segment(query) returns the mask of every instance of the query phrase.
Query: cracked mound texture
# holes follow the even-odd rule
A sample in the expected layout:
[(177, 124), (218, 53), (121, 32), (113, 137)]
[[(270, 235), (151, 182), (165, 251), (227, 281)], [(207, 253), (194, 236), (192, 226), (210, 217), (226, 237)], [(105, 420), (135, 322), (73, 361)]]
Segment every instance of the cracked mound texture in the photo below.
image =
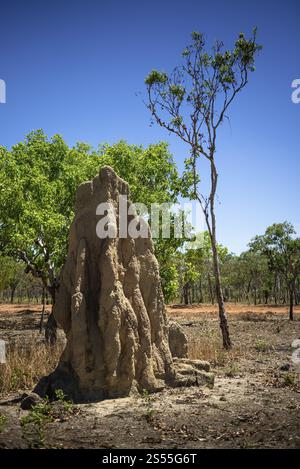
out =
[[(125, 396), (133, 392), (145, 390), (151, 392), (161, 389), (166, 385), (199, 384), (199, 371), (190, 364), (184, 370), (173, 361), (169, 345), (169, 334), (159, 273), (159, 266), (154, 254), (153, 242), (150, 235), (146, 238), (110, 238), (100, 239), (96, 234), (96, 225), (101, 217), (95, 213), (99, 202), (109, 202), (114, 206), (117, 226), (119, 227), (119, 196), (129, 195), (128, 185), (114, 173), (110, 167), (104, 167), (92, 181), (80, 185), (76, 195), (75, 217), (70, 230), (68, 255), (60, 279), (60, 283), (53, 315), (66, 334), (67, 344), (57, 369), (50, 375), (42, 379), (35, 390), (41, 395), (49, 394), (50, 398), (55, 389), (59, 388), (76, 401), (83, 401)], [(130, 215), (127, 224), (133, 221), (138, 225), (137, 215)], [(211, 375), (207, 379), (211, 384)], [(203, 370), (201, 377), (206, 376)]]

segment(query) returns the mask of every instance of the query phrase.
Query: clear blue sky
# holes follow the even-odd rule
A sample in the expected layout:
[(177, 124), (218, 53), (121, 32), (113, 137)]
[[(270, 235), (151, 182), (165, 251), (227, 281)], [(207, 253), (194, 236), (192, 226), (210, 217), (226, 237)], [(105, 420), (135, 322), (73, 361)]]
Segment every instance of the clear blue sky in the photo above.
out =
[(230, 123), (223, 126), (218, 147), (218, 162), (220, 175), (218, 216), (219, 230), (219, 241), (237, 253), (245, 249), (251, 237), (258, 233), (262, 233), (267, 225), (287, 219), (293, 223), (300, 233), (299, 192), (299, 144), (300, 104), (296, 105), (291, 102), (291, 81), (300, 77), (300, 2), (296, 0), (184, 0), (114, 0), (25, 0), (3, 0), (0, 9), (1, 20), (0, 35), (0, 79), (5, 79), (7, 86), (7, 104), (0, 104), (0, 145), (10, 146), (23, 139), (26, 134), (35, 129), (43, 128), (48, 135), (60, 132), (70, 145), (78, 141), (85, 141), (95, 146), (103, 142), (113, 143), (121, 139), (144, 145), (161, 140), (169, 140), (171, 150), (181, 170), (188, 149), (158, 127), (149, 127), (149, 115), (137, 93), (144, 91), (144, 77), (153, 67), (170, 71), (179, 60), (181, 51), (189, 41), (190, 31), (197, 30), (205, 33), (209, 42), (221, 38), (229, 48), (240, 31), (250, 33), (254, 25), (259, 29), (259, 42), (265, 46), (257, 62), (257, 71), (251, 77), (250, 83), (236, 101), (230, 112)]

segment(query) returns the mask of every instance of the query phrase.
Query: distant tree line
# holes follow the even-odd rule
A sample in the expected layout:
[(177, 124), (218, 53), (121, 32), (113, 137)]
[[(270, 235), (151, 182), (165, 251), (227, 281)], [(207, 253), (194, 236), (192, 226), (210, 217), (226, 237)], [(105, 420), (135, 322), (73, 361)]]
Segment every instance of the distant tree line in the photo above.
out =
[[(289, 304), (290, 319), (293, 319), (293, 306), (300, 304), (300, 239), (295, 237), (295, 229), (290, 223), (284, 222), (268, 227), (263, 235), (256, 236), (249, 244), (249, 250), (237, 255), (230, 253), (226, 247), (218, 245), (218, 249), (223, 285), (223, 293), (225, 301), (258, 304)], [(173, 261), (177, 268), (178, 290), (177, 300), (185, 304), (209, 302), (216, 303), (216, 293), (210, 241), (208, 236), (205, 232), (203, 239), (190, 248), (175, 254)]]
[[(42, 283), (37, 279), (31, 275), (26, 273), (23, 265), (12, 258), (7, 256), (0, 256), (0, 302), (9, 303), (22, 303), (26, 302), (30, 303), (34, 302), (41, 303), (42, 301), (43, 290)], [(50, 297), (47, 301), (50, 302)]]
[[(25, 140), (9, 149), (0, 146), (0, 302), (32, 302), (55, 303), (55, 291), (59, 288), (59, 273), (65, 259), (68, 243), (68, 233), (73, 216), (76, 190), (80, 183), (95, 176), (102, 166), (109, 165), (129, 183), (132, 202), (141, 202), (148, 206), (152, 203), (177, 203), (179, 195), (185, 195), (185, 182), (179, 175), (174, 161), (166, 143), (162, 142), (146, 147), (130, 145), (123, 141), (111, 146), (103, 144), (96, 150), (81, 142), (70, 148), (58, 134), (50, 139), (41, 130), (28, 135)], [(291, 223), (285, 222), (270, 226), (263, 235), (257, 236), (250, 242), (248, 251), (238, 256), (230, 253), (226, 247), (217, 245), (222, 281), (222, 291), (225, 301), (260, 303), (290, 304), (290, 319), (293, 319), (293, 307), (300, 302), (300, 242)], [(217, 285), (211, 239), (208, 232), (202, 234), (191, 244), (172, 235), (167, 240), (162, 237), (154, 240), (156, 255), (159, 261), (162, 284), (166, 302), (181, 302), (185, 304), (207, 302), (218, 303)]]
[[(49, 139), (41, 129), (29, 134), (24, 141), (18, 143), (10, 149), (0, 146), (0, 257), (0, 273), (1, 277), (0, 288), (2, 299), (12, 301), (24, 298), (30, 299), (37, 298), (44, 291), (54, 305), (57, 291), (59, 287), (59, 274), (65, 260), (68, 244), (68, 234), (74, 214), (75, 196), (79, 184), (96, 176), (100, 168), (106, 165), (111, 166), (117, 174), (129, 183), (132, 201), (143, 203), (148, 206), (152, 203), (176, 203), (181, 190), (181, 181), (175, 163), (166, 143), (162, 142), (146, 147), (127, 144), (124, 140), (112, 145), (104, 144), (95, 149), (84, 143), (78, 143), (70, 148), (59, 134)], [(174, 294), (173, 280), (172, 276), (176, 273), (165, 257), (165, 253), (172, 254), (183, 244), (183, 240), (173, 238), (164, 240), (162, 237), (156, 241), (157, 253), (168, 294)], [(55, 342), (56, 332), (55, 318), (50, 314), (46, 329), (46, 337), (49, 342)]]
[[(293, 307), (300, 304), (300, 239), (295, 237), (295, 230), (289, 222), (270, 225), (264, 235), (256, 236), (249, 244), (249, 249), (239, 255), (231, 254), (226, 247), (218, 245), (218, 252), (220, 260), (224, 291), (223, 295), (226, 302), (257, 304), (289, 305), (290, 319), (293, 319)], [(216, 303), (215, 281), (210, 240), (206, 232), (199, 235), (192, 245), (188, 244), (182, 248), (174, 245), (171, 240), (167, 243), (156, 242), (156, 249), (159, 253), (160, 265), (162, 276), (162, 283), (166, 301), (185, 304)], [(7, 256), (0, 256), (0, 302), (15, 302), (42, 303), (44, 294), (46, 304), (51, 303), (51, 297), (44, 289), (41, 280), (25, 272), (23, 263)]]

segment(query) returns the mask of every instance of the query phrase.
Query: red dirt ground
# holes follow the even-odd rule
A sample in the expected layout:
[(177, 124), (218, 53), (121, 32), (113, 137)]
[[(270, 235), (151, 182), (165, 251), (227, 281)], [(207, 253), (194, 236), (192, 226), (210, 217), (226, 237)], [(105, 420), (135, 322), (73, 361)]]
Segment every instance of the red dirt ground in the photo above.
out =
[[(226, 312), (236, 314), (251, 312), (252, 313), (266, 313), (281, 314), (285, 313), (288, 314), (288, 306), (284, 305), (252, 305), (244, 304), (226, 303)], [(186, 314), (217, 313), (218, 309), (217, 305), (205, 304), (197, 304), (185, 306), (176, 304), (174, 305), (167, 305), (166, 307), (168, 314), (179, 313)], [(7, 313), (16, 313), (27, 310), (41, 313), (41, 305), (25, 304), (0, 304), (0, 314)], [(296, 313), (300, 313), (300, 306), (295, 306), (294, 311)], [(46, 305), (46, 311), (51, 312), (51, 305)]]
[[(253, 313), (272, 313), (274, 314), (279, 313), (284, 313), (288, 314), (289, 307), (285, 305), (275, 305), (261, 304), (257, 305), (226, 303), (225, 306), (227, 312), (237, 314), (250, 312)], [(186, 306), (182, 305), (167, 305), (167, 311), (171, 313), (180, 311), (182, 313), (218, 313), (218, 308), (217, 304), (213, 305), (209, 304), (194, 304)], [(294, 313), (300, 313), (300, 306), (294, 306)]]

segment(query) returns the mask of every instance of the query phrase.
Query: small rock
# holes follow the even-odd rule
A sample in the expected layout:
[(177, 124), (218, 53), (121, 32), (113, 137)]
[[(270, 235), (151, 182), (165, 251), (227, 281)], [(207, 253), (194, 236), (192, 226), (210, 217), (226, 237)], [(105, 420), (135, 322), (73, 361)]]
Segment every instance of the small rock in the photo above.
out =
[(42, 398), (37, 394), (32, 392), (33, 393), (24, 393), (22, 397), (21, 406), (22, 409), (25, 410), (31, 410), (33, 407), (42, 402)]
[(196, 359), (196, 360), (184, 358), (181, 358), (173, 357), (173, 361), (180, 366), (183, 366), (188, 365), (193, 367), (201, 371), (201, 370), (206, 371), (210, 371), (210, 366), (209, 362), (201, 360)]
[(284, 364), (280, 367), (281, 372), (282, 371), (289, 371), (290, 369), (290, 364), (288, 363), (286, 363)]
[(188, 354), (188, 342), (187, 337), (182, 326), (178, 323), (174, 321), (169, 320), (168, 326), (169, 332), (169, 345), (171, 353), (173, 357), (183, 358), (187, 358)]

